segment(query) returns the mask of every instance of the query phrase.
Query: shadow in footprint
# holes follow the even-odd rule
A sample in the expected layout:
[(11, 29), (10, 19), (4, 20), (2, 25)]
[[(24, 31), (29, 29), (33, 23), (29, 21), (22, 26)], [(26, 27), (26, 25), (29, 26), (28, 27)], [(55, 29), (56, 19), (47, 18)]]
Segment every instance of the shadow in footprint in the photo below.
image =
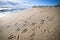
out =
[(27, 29), (25, 29), (20, 33), (23, 33), (27, 32)]

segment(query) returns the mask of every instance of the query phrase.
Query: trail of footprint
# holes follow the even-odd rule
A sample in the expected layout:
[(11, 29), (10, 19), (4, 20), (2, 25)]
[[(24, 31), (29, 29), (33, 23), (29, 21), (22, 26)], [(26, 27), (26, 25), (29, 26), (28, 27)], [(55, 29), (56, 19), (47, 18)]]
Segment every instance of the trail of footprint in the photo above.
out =
[(18, 22), (17, 24), (16, 22), (14, 26), (17, 26)]
[(8, 25), (7, 28), (11, 27), (11, 25)]
[(19, 36), (18, 34), (17, 40), (19, 40)]
[(12, 38), (16, 38), (16, 36), (11, 33), (8, 37), (9, 40), (14, 39)]
[(31, 25), (35, 26), (36, 23), (33, 22)]
[(17, 29), (16, 27), (16, 31), (20, 31), (20, 30), (19, 26)]
[(46, 16), (47, 20), (53, 20), (54, 16), (49, 16), (51, 17), (47, 16), (47, 18)]
[(35, 34), (35, 32), (31, 34), (30, 37), (33, 37)]
[[(45, 20), (41, 20), (39, 24), (37, 24), (35, 28), (32, 29), (33, 32), (38, 26), (39, 30), (40, 28), (44, 23)], [(35, 24), (35, 23), (34, 22), (34, 24)]]
[(9, 39), (13, 39), (14, 37), (15, 36), (11, 35), (7, 38)]
[(27, 32), (27, 29), (25, 29), (20, 33), (23, 33)]

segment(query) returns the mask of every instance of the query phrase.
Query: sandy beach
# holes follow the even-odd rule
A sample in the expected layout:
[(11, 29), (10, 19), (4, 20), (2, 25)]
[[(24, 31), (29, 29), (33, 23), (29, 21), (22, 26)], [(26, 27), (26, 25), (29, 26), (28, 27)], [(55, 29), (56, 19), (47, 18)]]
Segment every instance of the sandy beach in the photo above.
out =
[(0, 17), (0, 40), (60, 40), (60, 35), (59, 37), (60, 33), (60, 17), (59, 19), (60, 15), (60, 10), (59, 12), (60, 8), (58, 7), (54, 8), (56, 7), (36, 7), (32, 8), (29, 9), (25, 10), (24, 10), (20, 12), (13, 13), (9, 14), (4, 15), (6, 16)]

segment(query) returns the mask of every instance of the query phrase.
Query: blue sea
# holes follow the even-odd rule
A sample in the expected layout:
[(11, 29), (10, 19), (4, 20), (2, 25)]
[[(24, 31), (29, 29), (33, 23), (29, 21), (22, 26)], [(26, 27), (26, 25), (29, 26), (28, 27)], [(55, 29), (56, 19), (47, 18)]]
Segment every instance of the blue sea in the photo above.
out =
[(21, 11), (26, 9), (28, 8), (0, 8), (0, 13), (9, 12), (14, 12)]

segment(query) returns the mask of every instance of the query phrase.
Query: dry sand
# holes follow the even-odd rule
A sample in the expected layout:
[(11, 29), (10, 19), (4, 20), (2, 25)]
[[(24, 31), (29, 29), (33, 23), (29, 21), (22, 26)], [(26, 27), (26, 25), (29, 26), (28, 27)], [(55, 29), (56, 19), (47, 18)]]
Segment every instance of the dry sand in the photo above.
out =
[(60, 10), (59, 12), (60, 8), (50, 7), (38, 7), (40, 8), (36, 7), (36, 8), (32, 8), (27, 10), (23, 10), (25, 11), (15, 13), (7, 14), (7, 16), (1, 17), (0, 18), (0, 40), (60, 40), (60, 17), (59, 19), (60, 15)]

